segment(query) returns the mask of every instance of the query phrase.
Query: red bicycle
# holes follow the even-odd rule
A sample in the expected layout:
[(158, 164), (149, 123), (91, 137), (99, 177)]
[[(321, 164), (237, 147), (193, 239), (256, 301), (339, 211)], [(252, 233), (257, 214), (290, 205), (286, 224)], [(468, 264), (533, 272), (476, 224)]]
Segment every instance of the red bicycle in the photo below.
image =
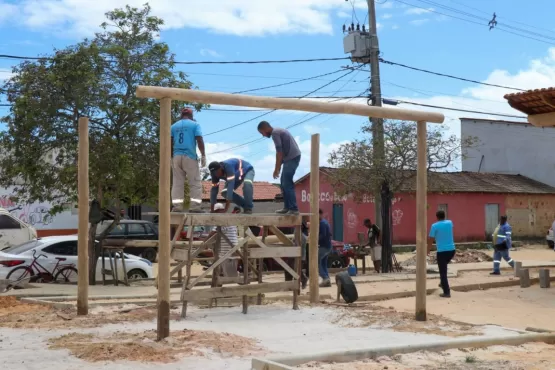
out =
[(51, 282), (64, 283), (72, 283), (77, 282), (77, 276), (78, 272), (74, 265), (75, 264), (63, 264), (62, 262), (66, 261), (66, 258), (56, 257), (57, 262), (54, 268), (51, 272), (39, 263), (38, 260), (40, 257), (49, 258), (42, 254), (36, 255), (36, 249), (33, 253), (33, 262), (28, 266), (21, 266), (14, 269), (7, 275), (7, 280), (13, 281), (12, 286), (17, 286), (22, 281), (27, 279), (31, 282), (38, 283), (47, 283)]

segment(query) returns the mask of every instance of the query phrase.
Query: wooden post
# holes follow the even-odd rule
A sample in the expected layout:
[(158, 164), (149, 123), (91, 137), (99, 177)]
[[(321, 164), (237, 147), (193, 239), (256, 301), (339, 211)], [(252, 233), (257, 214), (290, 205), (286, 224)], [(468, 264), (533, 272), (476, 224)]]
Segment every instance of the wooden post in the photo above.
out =
[(415, 317), (417, 321), (427, 321), (426, 304), (426, 277), (427, 237), (427, 141), (427, 122), (423, 121), (417, 121), (417, 188), (416, 201), (417, 205), (416, 236), (417, 248), (416, 279), (416, 304)]
[[(258, 271), (257, 278), (258, 284), (264, 283), (263, 282), (264, 261), (265, 260), (261, 258), (259, 259), (258, 260)], [(268, 229), (267, 225), (262, 227), (263, 232), (262, 239), (262, 243), (266, 244), (266, 239), (268, 235)], [(263, 294), (259, 293), (257, 296), (257, 305), (261, 305), (262, 303)], [(240, 228), (243, 230), (243, 237), (244, 235), (244, 228)]]
[(550, 270), (546, 268), (547, 269), (540, 269), (539, 272), (540, 288), (549, 288), (550, 286)]
[[(245, 286), (249, 284), (249, 250), (248, 243), (243, 244), (243, 254), (242, 258), (243, 266), (243, 283)], [(249, 296), (247, 295), (243, 295), (242, 298), (242, 312), (243, 314), (247, 314), (248, 310)]]
[(309, 246), (309, 274), (310, 296), (310, 301), (313, 305), (319, 302), (319, 284), (318, 279), (319, 275), (318, 270), (318, 248), (319, 226), (319, 156), (320, 134), (313, 134), (311, 138), (311, 162), (310, 185), (310, 210), (311, 214), (310, 219)]
[(157, 336), (158, 340), (162, 340), (170, 335), (169, 323), (170, 317), (170, 234), (171, 220), (170, 209), (171, 203), (170, 186), (171, 140), (171, 99), (167, 98), (160, 99), (160, 158), (159, 181), (159, 232), (158, 255), (158, 306), (157, 329)]
[(520, 287), (523, 288), (527, 288), (531, 286), (530, 276), (530, 272), (528, 268), (525, 268), (520, 270)]
[(89, 121), (87, 117), (81, 117), (79, 120), (79, 133), (78, 175), (78, 264), (78, 287), (77, 310), (77, 315), (88, 315), (88, 310), (89, 260), (88, 252), (89, 226), (89, 129), (88, 125)]

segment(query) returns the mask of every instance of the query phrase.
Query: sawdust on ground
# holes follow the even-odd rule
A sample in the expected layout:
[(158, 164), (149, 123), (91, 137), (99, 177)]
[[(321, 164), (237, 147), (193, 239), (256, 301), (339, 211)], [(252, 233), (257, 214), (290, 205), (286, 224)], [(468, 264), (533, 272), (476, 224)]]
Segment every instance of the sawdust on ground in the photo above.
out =
[[(457, 250), (455, 255), (451, 261), (451, 263), (470, 263), (489, 262), (493, 261), (493, 259), (490, 252), (485, 252), (481, 250), (474, 250), (470, 249), (468, 250)], [(402, 266), (416, 266), (416, 255), (415, 255), (399, 263)], [(428, 264), (433, 265), (437, 264), (437, 257), (436, 253), (431, 253), (428, 258)]]
[(367, 327), (384, 329), (388, 329), (400, 332), (409, 332), (414, 333), (440, 335), (450, 337), (456, 337), (481, 334), (481, 331), (473, 325), (454, 321), (437, 315), (428, 315), (426, 322), (414, 321), (414, 313), (399, 312), (390, 307), (383, 307), (368, 303), (369, 304), (361, 304), (338, 308), (336, 314), (332, 317), (331, 321), (336, 324), (345, 327)]
[(232, 334), (209, 331), (189, 330), (185, 329), (181, 331), (172, 331), (170, 337), (158, 342), (155, 329), (139, 333), (116, 332), (109, 336), (73, 333), (54, 338), (49, 341), (49, 348), (54, 350), (59, 349), (67, 349), (75, 356), (80, 359), (91, 362), (108, 361), (126, 361), (168, 363), (174, 362), (184, 357), (201, 357), (216, 353), (221, 356), (231, 356), (242, 357), (265, 354), (264, 349), (258, 345), (256, 340)]
[(555, 346), (542, 343), (531, 343), (518, 346), (496, 346), (479, 349), (455, 349), (438, 353), (432, 352), (420, 352), (390, 356), (382, 356), (374, 359), (345, 363), (323, 363), (313, 362), (296, 367), (301, 370), (427, 370), (488, 370), (493, 369), (516, 370), (532, 369), (537, 370), (552, 370), (555, 356)]
[[(0, 298), (0, 327), (31, 329), (84, 328), (98, 327), (109, 324), (115, 324), (125, 322), (135, 322), (150, 321), (155, 319), (157, 314), (156, 307), (151, 306), (147, 307), (135, 307), (124, 309), (117, 306), (108, 308), (92, 309), (87, 316), (77, 316), (76, 309), (72, 308), (57, 309), (49, 306), (23, 303), (17, 300), (15, 297), (6, 296)], [(171, 319), (178, 319), (179, 315), (176, 313), (171, 313)]]

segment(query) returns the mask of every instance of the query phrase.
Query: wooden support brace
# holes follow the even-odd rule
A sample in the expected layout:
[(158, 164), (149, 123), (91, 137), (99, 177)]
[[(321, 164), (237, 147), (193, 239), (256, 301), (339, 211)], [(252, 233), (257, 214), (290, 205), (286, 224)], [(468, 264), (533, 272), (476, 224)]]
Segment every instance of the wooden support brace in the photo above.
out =
[[(299, 279), (299, 276), (295, 270), (293, 269), (286, 263), (280, 258), (274, 258), (274, 260), (284, 268), (287, 272), (293, 276), (293, 279)], [(254, 235), (250, 229), (246, 229), (246, 234), (253, 240), (262, 248), (269, 248), (254, 236)]]

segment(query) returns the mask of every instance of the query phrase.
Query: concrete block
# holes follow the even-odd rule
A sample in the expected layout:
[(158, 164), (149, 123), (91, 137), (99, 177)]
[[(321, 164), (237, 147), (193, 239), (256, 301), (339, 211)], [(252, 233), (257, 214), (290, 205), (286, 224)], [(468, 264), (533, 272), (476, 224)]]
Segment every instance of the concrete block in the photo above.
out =
[(526, 288), (530, 287), (531, 283), (530, 280), (530, 276), (529, 269), (521, 269), (520, 272), (520, 287), (522, 288)]
[(543, 288), (549, 288), (550, 286), (550, 270), (548, 269), (540, 269), (539, 272), (540, 287)]
[(515, 277), (519, 277), (520, 276), (520, 272), (522, 268), (522, 262), (516, 262), (515, 260), (514, 271), (514, 275)]

